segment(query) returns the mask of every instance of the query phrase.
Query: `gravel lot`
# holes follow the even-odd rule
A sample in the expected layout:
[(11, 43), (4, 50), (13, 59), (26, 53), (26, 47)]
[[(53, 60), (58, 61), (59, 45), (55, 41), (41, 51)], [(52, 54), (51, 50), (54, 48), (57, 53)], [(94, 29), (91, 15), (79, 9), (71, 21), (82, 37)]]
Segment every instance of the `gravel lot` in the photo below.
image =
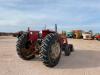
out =
[(67, 57), (62, 54), (62, 56), (59, 63), (56, 67), (52, 68), (45, 67), (42, 63), (38, 58), (32, 59), (34, 60), (27, 61), (20, 59), (16, 53), (16, 40), (18, 39), (11, 37), (0, 37), (0, 75), (100, 75), (100, 41), (92, 40), (72, 39), (68, 39), (69, 43), (73, 43), (75, 50), (76, 51), (72, 53), (71, 56)]

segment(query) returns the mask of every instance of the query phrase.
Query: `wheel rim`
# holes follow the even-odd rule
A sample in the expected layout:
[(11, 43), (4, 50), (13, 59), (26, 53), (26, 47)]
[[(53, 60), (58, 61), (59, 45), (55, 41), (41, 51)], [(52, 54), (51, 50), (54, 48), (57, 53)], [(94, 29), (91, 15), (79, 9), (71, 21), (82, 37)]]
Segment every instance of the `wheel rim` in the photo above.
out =
[(54, 59), (58, 58), (58, 57), (60, 53), (60, 44), (57, 42), (55, 42), (51, 47), (51, 53), (50, 54), (52, 59)]

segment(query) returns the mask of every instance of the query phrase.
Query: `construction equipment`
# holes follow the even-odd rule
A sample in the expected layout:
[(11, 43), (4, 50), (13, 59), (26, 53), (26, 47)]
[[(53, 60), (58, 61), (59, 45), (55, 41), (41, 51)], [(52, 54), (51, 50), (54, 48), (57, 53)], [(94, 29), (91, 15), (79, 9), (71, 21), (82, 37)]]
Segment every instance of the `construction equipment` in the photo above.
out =
[(16, 44), (17, 53), (22, 59), (27, 60), (35, 58), (36, 55), (39, 55), (40, 59), (42, 59), (42, 60), (44, 64), (45, 65), (49, 67), (53, 67), (57, 65), (59, 61), (61, 54), (62, 51), (64, 51), (66, 56), (69, 56), (70, 54), (73, 50), (73, 46), (72, 44), (68, 44), (66, 36), (62, 34), (58, 34), (57, 31), (57, 25), (55, 25), (55, 31), (47, 30), (49, 29), (42, 30), (42, 33), (39, 32), (41, 31), (33, 31), (28, 28), (28, 31), (27, 32), (23, 32), (18, 38), (17, 45)]
[(83, 39), (86, 40), (93, 40), (94, 39), (92, 30), (87, 31), (89, 32), (82, 32)]
[(73, 37), (76, 39), (81, 39), (82, 37), (82, 30), (73, 30), (72, 32), (74, 33)]

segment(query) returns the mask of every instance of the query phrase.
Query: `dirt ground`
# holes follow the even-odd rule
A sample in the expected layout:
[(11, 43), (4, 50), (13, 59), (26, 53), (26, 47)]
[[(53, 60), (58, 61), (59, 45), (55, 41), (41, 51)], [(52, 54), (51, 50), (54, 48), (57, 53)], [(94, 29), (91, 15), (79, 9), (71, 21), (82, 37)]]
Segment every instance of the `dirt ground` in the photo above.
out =
[(75, 39), (68, 39), (69, 43), (73, 43), (75, 50), (76, 51), (72, 53), (71, 56), (65, 56), (62, 54), (59, 64), (55, 67), (53, 68), (49, 68), (43, 65), (43, 64), (38, 58), (32, 59), (34, 60), (27, 61), (20, 59), (16, 53), (16, 40), (18, 39), (10, 37), (0, 37), (0, 75), (100, 75), (100, 41), (92, 40), (85, 40), (79, 39), (81, 40)]

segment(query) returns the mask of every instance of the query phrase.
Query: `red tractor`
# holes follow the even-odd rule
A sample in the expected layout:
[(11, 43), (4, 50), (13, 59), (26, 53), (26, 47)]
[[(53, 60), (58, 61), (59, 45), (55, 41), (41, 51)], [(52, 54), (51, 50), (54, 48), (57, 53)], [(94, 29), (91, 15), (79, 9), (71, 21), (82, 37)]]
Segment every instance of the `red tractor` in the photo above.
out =
[(70, 54), (73, 50), (73, 45), (69, 44), (68, 44), (66, 36), (63, 34), (58, 34), (57, 31), (57, 25), (55, 25), (55, 31), (51, 31), (46, 29), (47, 30), (42, 30), (42, 33), (41, 33), (38, 31), (32, 31), (28, 29), (28, 31), (26, 32), (24, 32), (21, 34), (20, 35), (18, 38), (17, 45), (16, 44), (17, 53), (22, 59), (27, 60), (35, 58), (36, 55), (39, 55), (40, 59), (42, 59), (42, 60), (44, 64), (45, 65), (49, 67), (53, 67), (57, 65), (59, 61), (61, 54), (62, 50), (63, 51), (65, 52), (65, 56), (69, 56)]

